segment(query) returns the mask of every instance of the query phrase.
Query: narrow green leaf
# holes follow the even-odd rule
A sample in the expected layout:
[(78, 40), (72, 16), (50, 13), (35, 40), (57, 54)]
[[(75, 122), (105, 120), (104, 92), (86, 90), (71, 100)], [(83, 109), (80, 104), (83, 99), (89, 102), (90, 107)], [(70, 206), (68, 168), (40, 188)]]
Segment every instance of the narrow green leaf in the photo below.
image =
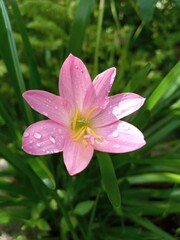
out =
[(101, 35), (102, 27), (104, 12), (105, 6), (105, 2), (104, 0), (100, 0), (99, 3), (99, 10), (98, 19), (97, 30), (95, 50), (94, 59), (94, 75), (95, 77), (98, 73), (98, 69), (99, 61), (98, 63), (99, 53), (100, 39)]
[(3, 0), (0, 0), (0, 30), (1, 28), (0, 35), (0, 53), (5, 63), (8, 70), (8, 73), (10, 77), (12, 85), (13, 85), (22, 114), (26, 120), (29, 120), (29, 122), (32, 122), (32, 117), (31, 113), (28, 109), (26, 104), (25, 103), (22, 98), (22, 94), (25, 90), (25, 86), (20, 67), (17, 53), (14, 39), (9, 19)]
[(139, 9), (139, 13), (142, 19), (145, 23), (146, 24), (147, 24), (152, 20), (155, 6), (155, 3), (159, 0), (137, 0), (137, 2)]
[(80, 216), (83, 216), (87, 214), (92, 208), (94, 204), (94, 201), (92, 201), (88, 200), (90, 201), (85, 201), (78, 203), (75, 207), (73, 211), (74, 213)]
[(114, 167), (112, 163), (112, 161), (109, 155), (105, 153), (96, 152), (96, 155), (98, 160), (101, 173), (102, 179), (103, 184), (108, 197), (113, 207), (117, 209), (117, 207), (120, 212), (121, 210), (121, 200), (120, 193), (118, 185), (118, 182), (115, 174)]
[(163, 172), (161, 173), (147, 173), (135, 175), (127, 177), (127, 180), (132, 184), (143, 184), (147, 183), (162, 182), (180, 183), (180, 175), (178, 174), (167, 172)]
[(143, 83), (147, 77), (147, 75), (151, 67), (151, 64), (149, 63), (147, 64), (143, 67), (134, 75), (132, 77), (128, 83), (129, 84), (125, 87), (124, 92), (131, 92), (135, 91), (138, 87), (139, 86), (140, 86), (142, 81)]
[(148, 110), (152, 110), (158, 102), (163, 95), (168, 91), (171, 86), (171, 84), (175, 84), (173, 83), (177, 81), (177, 78), (180, 85), (180, 62), (178, 62), (174, 67), (165, 77), (159, 84), (152, 93), (148, 99), (146, 103), (147, 107)]
[(11, 4), (15, 18), (17, 25), (19, 28), (21, 35), (23, 41), (25, 54), (28, 61), (30, 73), (30, 77), (29, 86), (31, 89), (37, 89), (41, 87), (40, 78), (37, 68), (37, 66), (34, 54), (33, 55), (33, 50), (30, 43), (22, 17), (20, 11), (16, 2), (16, 0), (11, 0)]
[[(178, 81), (179, 83), (180, 77), (180, 62), (178, 62), (173, 68), (161, 81), (146, 101), (144, 105), (139, 112), (137, 116), (134, 120), (133, 122), (137, 127), (138, 123), (142, 123), (141, 126), (141, 128), (145, 127), (147, 125), (151, 115), (154, 108), (158, 105), (159, 101), (173, 84)], [(147, 113), (147, 112), (149, 112), (148, 116)], [(146, 120), (146, 121), (144, 120), (145, 118)], [(162, 102), (161, 104), (163, 104)]]
[(42, 159), (37, 157), (38, 158), (31, 158), (29, 159), (29, 163), (32, 168), (41, 179), (47, 187), (51, 189), (55, 189), (56, 187), (55, 181), (52, 174), (49, 170), (45, 164)]
[(164, 240), (176, 240), (176, 239), (164, 231), (160, 228), (153, 224), (152, 222), (145, 218), (140, 217), (137, 215), (129, 212), (125, 214), (127, 215), (126, 216), (133, 221), (149, 230), (156, 234), (156, 236), (158, 236), (162, 238)]
[(85, 32), (89, 18), (93, 8), (94, 0), (89, 0), (83, 1), (85, 0), (80, 0), (77, 9), (74, 21), (72, 26), (69, 43), (67, 54), (70, 53), (77, 55), (75, 56), (80, 56), (82, 48), (83, 41), (85, 36)]
[(180, 119), (177, 118), (176, 120), (176, 118), (174, 119), (169, 122), (164, 126), (160, 129), (155, 132), (150, 138), (149, 136), (147, 143), (140, 151), (144, 152), (148, 152), (146, 151), (153, 149), (151, 148), (157, 144), (169, 134), (173, 131), (179, 128), (180, 126)]

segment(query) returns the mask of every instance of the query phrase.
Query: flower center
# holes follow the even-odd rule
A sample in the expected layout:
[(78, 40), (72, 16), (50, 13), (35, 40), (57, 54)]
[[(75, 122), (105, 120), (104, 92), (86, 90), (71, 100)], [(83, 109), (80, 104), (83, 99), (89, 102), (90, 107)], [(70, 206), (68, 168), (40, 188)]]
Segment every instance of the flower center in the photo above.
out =
[(86, 135), (86, 136), (91, 135), (96, 135), (96, 134), (90, 126), (89, 119), (92, 113), (98, 108), (100, 107), (96, 106), (89, 110), (85, 117), (82, 116), (79, 110), (77, 110), (74, 116), (72, 123), (72, 129), (74, 133), (73, 137), (72, 135), (72, 140), (75, 141), (77, 141)]

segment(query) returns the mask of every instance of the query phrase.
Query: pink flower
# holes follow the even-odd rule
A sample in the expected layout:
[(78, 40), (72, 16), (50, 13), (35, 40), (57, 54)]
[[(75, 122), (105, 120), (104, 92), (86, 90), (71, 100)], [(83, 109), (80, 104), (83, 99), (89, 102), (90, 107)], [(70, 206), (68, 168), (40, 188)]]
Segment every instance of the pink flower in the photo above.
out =
[(38, 112), (49, 118), (48, 120), (40, 121), (29, 126), (25, 131), (23, 135), (22, 149), (26, 152), (33, 155), (43, 155), (57, 153), (63, 151), (65, 165), (70, 175), (74, 175), (84, 170), (89, 163), (93, 155), (94, 149), (100, 151), (114, 153), (123, 153), (133, 151), (142, 147), (145, 143), (143, 135), (136, 127), (126, 122), (118, 120), (138, 110), (143, 104), (145, 99), (134, 93), (123, 93), (108, 97), (108, 95), (114, 80), (116, 72), (116, 68), (110, 68), (97, 76), (92, 82), (86, 67), (80, 59), (70, 54), (64, 62), (60, 72), (59, 83), (59, 88), (60, 96), (55, 95), (46, 91), (36, 90), (26, 91), (23, 96), (30, 106)]

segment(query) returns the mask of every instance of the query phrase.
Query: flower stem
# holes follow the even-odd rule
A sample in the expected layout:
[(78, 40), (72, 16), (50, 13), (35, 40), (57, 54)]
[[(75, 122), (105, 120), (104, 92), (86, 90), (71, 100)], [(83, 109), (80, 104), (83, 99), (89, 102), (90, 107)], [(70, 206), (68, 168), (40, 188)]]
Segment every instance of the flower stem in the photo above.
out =
[(72, 236), (73, 240), (79, 240), (79, 239), (75, 231), (74, 230), (72, 223), (70, 219), (63, 203), (58, 195), (56, 191), (53, 191), (53, 195), (57, 203), (59, 208), (62, 213), (67, 225), (68, 226)]
[(105, 0), (100, 0), (99, 5), (98, 24), (97, 29), (96, 44), (95, 50), (94, 63), (94, 76), (96, 76), (98, 72), (98, 59), (99, 51), (100, 39), (102, 27), (102, 24), (104, 12)]

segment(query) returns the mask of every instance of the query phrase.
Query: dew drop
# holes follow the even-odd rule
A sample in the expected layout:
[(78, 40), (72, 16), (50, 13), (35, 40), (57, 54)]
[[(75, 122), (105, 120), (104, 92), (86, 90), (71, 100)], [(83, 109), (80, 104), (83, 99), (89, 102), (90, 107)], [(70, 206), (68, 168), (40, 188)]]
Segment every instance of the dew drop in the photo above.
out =
[(54, 137), (51, 136), (49, 139), (54, 145), (55, 143), (56, 142)]
[(54, 153), (58, 153), (59, 151), (60, 150), (56, 149), (55, 148)]
[(25, 131), (23, 135), (25, 138), (29, 136), (29, 134), (26, 130), (26, 133)]
[(124, 130), (129, 130), (130, 128), (131, 127), (127, 124), (123, 124), (122, 126)]
[(75, 65), (75, 68), (78, 69), (78, 67), (79, 66)]
[(115, 144), (114, 146), (113, 144), (113, 147), (118, 148), (120, 148), (120, 145), (119, 144)]
[(32, 144), (33, 142), (31, 139), (29, 143)]
[(37, 139), (40, 139), (42, 137), (40, 133), (34, 133), (34, 137)]
[(55, 109), (58, 109), (58, 106), (55, 106)]
[(115, 130), (112, 134), (113, 137), (117, 138), (119, 135), (120, 134), (116, 131)]
[(39, 143), (36, 144), (38, 148), (39, 147), (42, 145)]
[(83, 72), (83, 69), (80, 69), (81, 72)]

